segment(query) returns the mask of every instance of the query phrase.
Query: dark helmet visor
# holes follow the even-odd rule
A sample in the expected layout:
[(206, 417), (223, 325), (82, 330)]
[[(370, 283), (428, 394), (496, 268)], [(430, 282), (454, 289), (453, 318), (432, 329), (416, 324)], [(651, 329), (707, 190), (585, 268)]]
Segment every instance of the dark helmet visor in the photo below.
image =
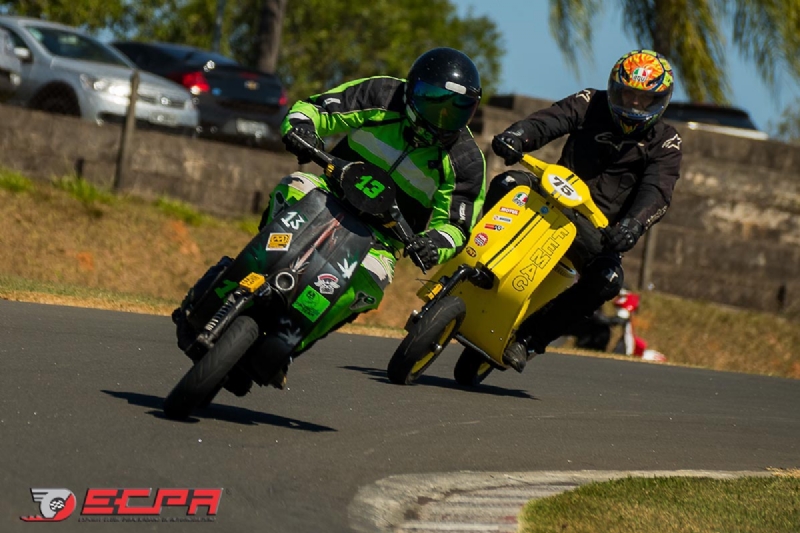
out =
[(644, 91), (625, 86), (617, 82), (613, 82), (609, 84), (608, 97), (613, 108), (623, 113), (627, 116), (649, 118), (662, 112), (668, 104), (671, 96), (671, 91), (658, 92)]
[[(441, 130), (454, 131), (462, 128), (468, 124), (477, 109), (480, 99), (480, 91), (470, 90), (454, 84), (453, 90), (436, 86), (422, 81), (416, 81), (411, 88), (410, 98), (413, 109), (429, 124)], [(465, 90), (463, 94), (457, 91)]]

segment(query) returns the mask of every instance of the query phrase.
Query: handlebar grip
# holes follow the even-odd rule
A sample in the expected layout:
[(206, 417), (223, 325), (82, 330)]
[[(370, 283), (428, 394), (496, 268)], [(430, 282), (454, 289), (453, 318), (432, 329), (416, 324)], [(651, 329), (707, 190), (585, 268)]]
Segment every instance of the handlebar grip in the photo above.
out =
[(394, 204), (390, 210), (391, 217), (394, 223), (391, 228), (400, 241), (401, 241), (406, 248), (405, 253), (414, 260), (415, 264), (420, 265), (423, 274), (427, 274), (427, 270), (422, 266), (422, 261), (416, 252), (408, 250), (408, 246), (412, 241), (415, 234), (408, 223), (402, 215), (396, 203)]
[(308, 151), (312, 161), (319, 165), (320, 167), (324, 168), (333, 162), (333, 158), (324, 151), (309, 143), (302, 137), (293, 131), (289, 131), (287, 134), (291, 139), (304, 147)]

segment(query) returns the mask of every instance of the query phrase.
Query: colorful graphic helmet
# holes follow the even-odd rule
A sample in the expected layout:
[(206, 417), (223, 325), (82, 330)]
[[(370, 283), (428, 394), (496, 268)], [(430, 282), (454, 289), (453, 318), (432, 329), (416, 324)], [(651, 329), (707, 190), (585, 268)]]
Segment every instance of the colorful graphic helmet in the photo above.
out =
[(640, 133), (646, 130), (661, 117), (670, 101), (673, 92), (674, 84), (671, 66), (664, 56), (650, 50), (635, 50), (620, 58), (611, 71), (608, 83), (608, 99), (612, 118), (624, 134)]
[(477, 68), (471, 59), (463, 53), (451, 48), (442, 47), (433, 49), (421, 55), (413, 64), (407, 77), (406, 100), (406, 112), (414, 128), (416, 136), (446, 142), (455, 137), (471, 120), (479, 104), (482, 92), (480, 78)]

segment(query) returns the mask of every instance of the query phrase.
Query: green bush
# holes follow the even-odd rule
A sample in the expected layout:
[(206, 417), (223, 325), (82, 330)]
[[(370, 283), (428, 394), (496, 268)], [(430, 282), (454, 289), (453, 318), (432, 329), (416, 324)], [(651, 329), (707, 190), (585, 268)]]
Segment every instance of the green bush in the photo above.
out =
[(162, 196), (156, 200), (155, 204), (157, 208), (167, 215), (178, 219), (192, 226), (198, 226), (206, 222), (208, 217), (200, 212), (191, 205), (181, 201)]
[(13, 193), (19, 193), (28, 192), (32, 190), (34, 186), (32, 181), (19, 173), (12, 170), (0, 168), (0, 188)]
[(52, 182), (55, 187), (66, 192), (71, 196), (81, 202), (85, 205), (89, 206), (96, 203), (111, 204), (114, 200), (114, 196), (110, 192), (102, 190), (93, 184), (78, 176), (74, 175), (55, 178)]

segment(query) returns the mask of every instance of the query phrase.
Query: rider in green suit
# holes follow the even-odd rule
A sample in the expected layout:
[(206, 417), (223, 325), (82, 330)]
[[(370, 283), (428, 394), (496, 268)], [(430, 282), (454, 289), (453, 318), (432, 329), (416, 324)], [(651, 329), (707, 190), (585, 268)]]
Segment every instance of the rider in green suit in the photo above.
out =
[[(477, 109), (481, 96), (481, 85), (478, 71), (471, 59), (460, 51), (449, 48), (435, 48), (421, 55), (413, 64), (405, 80), (387, 76), (379, 76), (352, 81), (297, 102), (290, 108), (282, 125), (283, 140), (288, 150), (297, 156), (300, 165), (310, 161), (307, 145), (322, 146), (321, 137), (342, 136), (330, 153), (345, 160), (369, 162), (389, 172), (397, 186), (397, 199), (400, 210), (417, 236), (405, 251), (419, 267), (429, 269), (455, 256), (463, 246), (472, 228), (479, 218), (485, 194), (485, 159), (467, 126)], [(403, 249), (398, 242), (378, 233), (378, 244), (354, 270), (351, 286), (297, 349), (298, 354), (321, 337), (364, 312), (378, 307), (393, 276), (395, 264)], [(297, 171), (282, 179), (271, 195), (270, 204), (263, 214), (261, 228), (314, 188), (328, 188), (324, 175)], [(203, 277), (213, 279), (231, 260), (224, 258)], [(201, 279), (184, 302), (183, 309), (203, 292)], [(245, 387), (235, 387), (237, 395)], [(297, 142), (295, 135), (306, 142)]]

